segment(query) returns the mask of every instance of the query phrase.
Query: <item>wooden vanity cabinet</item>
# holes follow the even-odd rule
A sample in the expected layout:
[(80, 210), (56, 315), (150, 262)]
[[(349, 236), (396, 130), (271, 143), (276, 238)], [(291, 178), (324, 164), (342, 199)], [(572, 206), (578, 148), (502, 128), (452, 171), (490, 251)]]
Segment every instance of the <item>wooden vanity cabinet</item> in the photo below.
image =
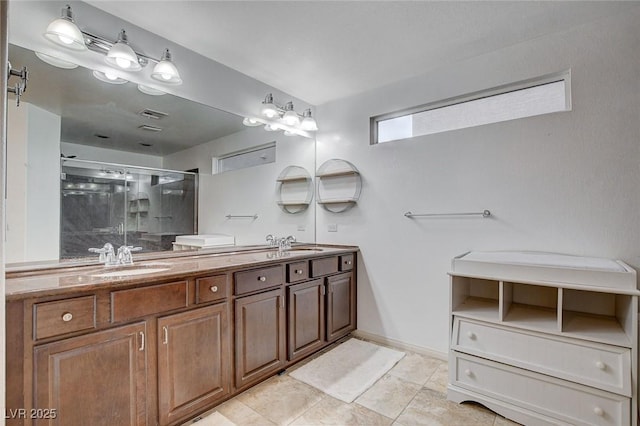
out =
[(356, 328), (356, 311), (355, 284), (352, 273), (344, 273), (326, 278), (327, 294), (327, 326), (326, 337), (328, 342), (332, 342), (344, 336)]
[(116, 283), (81, 291), (13, 299), (7, 302), (7, 388), (7, 425), (149, 425), (170, 426), (179, 425), (319, 350), (355, 329), (355, 252), (333, 256), (267, 263), (255, 268), (242, 268), (138, 284), (120, 285)]
[(158, 319), (158, 392), (159, 420), (162, 425), (174, 423), (177, 419), (183, 419), (196, 410), (205, 408), (222, 399), (230, 393), (230, 368), (231, 354), (228, 315), (228, 305), (226, 302), (164, 317)]
[[(22, 419), (17, 418), (12, 420), (29, 422), (32, 418), (37, 425), (143, 425), (147, 424), (147, 366), (146, 322), (132, 324), (34, 347), (33, 371), (34, 407), (26, 411)], [(7, 389), (9, 393), (16, 389)]]
[(287, 287), (288, 315), (287, 319), (288, 335), (288, 359), (291, 360), (299, 358), (314, 352), (325, 345), (325, 287), (323, 278), (307, 282), (293, 285)]
[(270, 374), (283, 368), (286, 360), (286, 338), (284, 296), (282, 286), (272, 290), (261, 293), (235, 299), (235, 384), (237, 389), (242, 388), (261, 379)]
[[(299, 359), (312, 353), (356, 329), (356, 289), (353, 269), (354, 265), (354, 254), (311, 260), (311, 266), (312, 276), (320, 277), (314, 280), (287, 286), (287, 327), (288, 357), (290, 361)], [(337, 273), (339, 269), (350, 272)], [(320, 271), (329, 276), (320, 276)]]

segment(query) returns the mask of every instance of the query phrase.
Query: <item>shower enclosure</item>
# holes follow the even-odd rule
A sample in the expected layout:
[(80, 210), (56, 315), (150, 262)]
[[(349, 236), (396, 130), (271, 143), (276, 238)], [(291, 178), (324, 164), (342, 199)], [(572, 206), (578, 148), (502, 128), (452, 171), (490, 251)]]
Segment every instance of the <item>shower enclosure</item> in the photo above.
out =
[(88, 247), (102, 247), (107, 241), (115, 246), (126, 245), (140, 247), (146, 252), (172, 250), (176, 235), (197, 234), (197, 173), (192, 173), (62, 158), (61, 163), (61, 215), (60, 258), (65, 259), (88, 256)]

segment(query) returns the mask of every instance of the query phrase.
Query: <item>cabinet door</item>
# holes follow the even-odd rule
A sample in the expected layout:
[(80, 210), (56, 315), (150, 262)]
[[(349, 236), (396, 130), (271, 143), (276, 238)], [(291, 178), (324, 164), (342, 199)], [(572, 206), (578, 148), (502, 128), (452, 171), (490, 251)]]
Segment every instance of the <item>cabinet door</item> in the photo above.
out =
[(236, 379), (235, 386), (240, 388), (265, 376), (283, 367), (285, 360), (285, 316), (283, 292), (281, 288), (276, 290), (236, 299), (235, 304)]
[(287, 287), (288, 319), (288, 359), (293, 360), (310, 353), (322, 347), (325, 341), (325, 287), (322, 279), (312, 281)]
[(195, 410), (206, 406), (227, 395), (230, 390), (230, 339), (228, 319), (228, 303), (223, 303), (158, 319), (158, 391), (160, 424), (165, 425), (187, 416)]
[(36, 409), (42, 410), (43, 416), (50, 410), (55, 410), (55, 419), (38, 420), (37, 424), (77, 426), (147, 425), (146, 402), (147, 372), (145, 338), (147, 325), (143, 322), (38, 346), (34, 350), (34, 403)]
[(356, 304), (355, 284), (351, 273), (333, 276), (327, 278), (327, 340), (331, 342), (347, 334), (356, 329), (356, 319), (355, 310)]

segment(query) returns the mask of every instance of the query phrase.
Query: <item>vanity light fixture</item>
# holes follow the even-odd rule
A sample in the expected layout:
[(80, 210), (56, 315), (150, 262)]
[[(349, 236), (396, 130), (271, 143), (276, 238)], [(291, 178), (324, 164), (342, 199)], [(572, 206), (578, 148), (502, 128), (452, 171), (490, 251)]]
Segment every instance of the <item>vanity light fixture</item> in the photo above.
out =
[[(251, 127), (263, 124), (266, 131), (284, 130), (287, 136), (298, 135), (309, 137), (305, 132), (314, 132), (318, 130), (317, 122), (312, 116), (311, 108), (306, 109), (303, 114), (298, 114), (294, 109), (293, 102), (289, 101), (283, 107), (274, 102), (273, 95), (270, 93), (265, 96), (260, 109), (260, 114), (268, 120), (264, 120), (250, 117), (243, 118), (243, 124)], [(269, 122), (270, 120), (279, 121), (280, 125), (276, 122)]]
[(51, 22), (48, 26), (45, 33), (43, 34), (45, 38), (58, 45), (71, 50), (80, 51), (87, 50), (82, 32), (80, 30), (74, 22), (72, 10), (70, 5), (66, 5), (66, 7), (62, 9), (61, 17)]
[[(182, 79), (172, 59), (169, 49), (165, 49), (161, 59), (156, 59), (135, 51), (129, 44), (127, 35), (124, 29), (121, 30), (115, 42), (79, 29), (74, 22), (71, 8), (68, 4), (62, 11), (62, 17), (55, 20), (48, 26), (44, 36), (50, 41), (65, 48), (78, 51), (89, 50), (105, 55), (105, 62), (115, 68), (127, 71), (139, 71), (153, 61), (155, 65), (151, 74), (152, 78), (164, 84), (175, 85), (182, 84)], [(160, 95), (165, 93), (158, 90), (145, 86), (140, 90), (144, 93), (152, 95)], [(42, 60), (55, 65), (43, 57), (39, 55)]]
[(114, 73), (110, 71), (104, 72), (93, 70), (93, 76), (99, 80), (111, 84), (123, 84), (128, 82), (128, 80), (120, 78)]
[(107, 53), (105, 60), (109, 65), (128, 71), (140, 71), (142, 67), (139, 62), (138, 56), (129, 45), (127, 36), (125, 31), (123, 28), (118, 35), (117, 42), (111, 46)]
[(160, 61), (156, 64), (151, 75), (152, 78), (159, 81), (167, 84), (178, 85), (182, 83), (182, 80), (179, 74), (177, 69), (173, 63), (171, 54), (168, 48), (164, 51)]

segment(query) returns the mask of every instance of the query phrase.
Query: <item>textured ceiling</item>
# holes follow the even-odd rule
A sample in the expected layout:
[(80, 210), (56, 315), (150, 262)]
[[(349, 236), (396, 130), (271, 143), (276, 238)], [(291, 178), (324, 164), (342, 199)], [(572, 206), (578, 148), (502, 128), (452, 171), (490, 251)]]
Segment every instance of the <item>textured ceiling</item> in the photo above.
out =
[(149, 1), (87, 1), (95, 6), (312, 104), (317, 105), (424, 73), (431, 69), (585, 23), (639, 6), (640, 2), (522, 1), (459, 1)]

